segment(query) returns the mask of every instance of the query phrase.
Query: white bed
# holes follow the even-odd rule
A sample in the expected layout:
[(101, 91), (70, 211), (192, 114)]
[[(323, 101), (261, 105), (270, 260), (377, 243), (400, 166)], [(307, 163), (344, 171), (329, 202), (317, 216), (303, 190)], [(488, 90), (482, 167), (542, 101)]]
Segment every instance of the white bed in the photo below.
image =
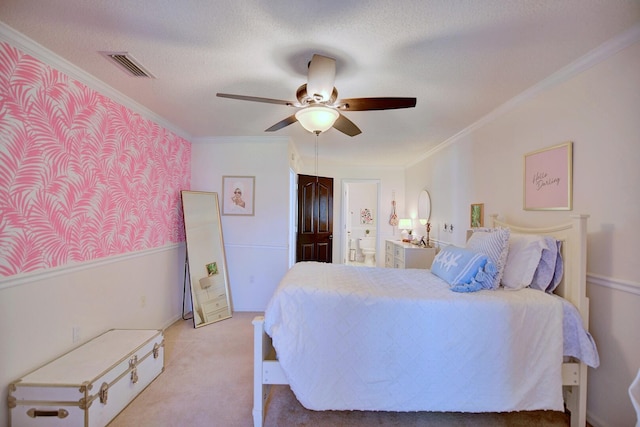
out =
[[(335, 409), (418, 411), (496, 412), (540, 409), (563, 410), (563, 402), (571, 413), (571, 426), (585, 426), (587, 365), (573, 357), (563, 358), (563, 354), (575, 355), (575, 351), (566, 351), (562, 326), (565, 307), (558, 298), (533, 289), (484, 291), (453, 296), (445, 282), (425, 270), (398, 270), (307, 263), (297, 265), (286, 275), (269, 305), (266, 326), (264, 317), (254, 318), (254, 427), (262, 427), (270, 384), (289, 384), (305, 407), (316, 410)], [(493, 227), (506, 227), (516, 233), (552, 236), (563, 243), (564, 277), (556, 291), (576, 307), (585, 332), (588, 327), (588, 300), (585, 293), (586, 261), (586, 215), (572, 216), (569, 223), (547, 228), (523, 228), (493, 219)], [(274, 336), (275, 345), (280, 351), (277, 359), (270, 335)], [(440, 327), (437, 319), (446, 319)], [(524, 371), (528, 380), (522, 381)]]

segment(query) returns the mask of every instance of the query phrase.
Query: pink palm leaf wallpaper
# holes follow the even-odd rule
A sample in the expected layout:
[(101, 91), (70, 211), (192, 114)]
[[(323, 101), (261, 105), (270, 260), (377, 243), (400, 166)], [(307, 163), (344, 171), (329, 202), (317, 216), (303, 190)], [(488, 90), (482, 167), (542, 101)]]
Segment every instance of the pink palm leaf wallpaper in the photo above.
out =
[(189, 189), (191, 146), (189, 142), (6, 43), (0, 43), (0, 276), (7, 276), (151, 248), (184, 241), (179, 190)]

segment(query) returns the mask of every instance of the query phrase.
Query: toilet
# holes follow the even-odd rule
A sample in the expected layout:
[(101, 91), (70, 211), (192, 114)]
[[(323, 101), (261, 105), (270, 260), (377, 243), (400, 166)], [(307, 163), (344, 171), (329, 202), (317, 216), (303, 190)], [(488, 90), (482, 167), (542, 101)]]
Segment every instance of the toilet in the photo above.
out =
[(375, 265), (376, 241), (375, 237), (365, 237), (359, 240), (359, 245), (361, 250), (364, 257), (364, 263), (367, 265)]

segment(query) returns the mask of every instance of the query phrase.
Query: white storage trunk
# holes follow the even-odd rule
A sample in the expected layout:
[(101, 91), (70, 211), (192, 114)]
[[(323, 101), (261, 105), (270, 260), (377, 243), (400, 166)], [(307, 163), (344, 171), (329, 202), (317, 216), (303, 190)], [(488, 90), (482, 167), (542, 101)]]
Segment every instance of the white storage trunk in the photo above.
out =
[(12, 427), (35, 426), (74, 426), (97, 427), (106, 425), (164, 370), (164, 344), (162, 330), (118, 330), (114, 328), (9, 385), (8, 403), (10, 410), (10, 419)]

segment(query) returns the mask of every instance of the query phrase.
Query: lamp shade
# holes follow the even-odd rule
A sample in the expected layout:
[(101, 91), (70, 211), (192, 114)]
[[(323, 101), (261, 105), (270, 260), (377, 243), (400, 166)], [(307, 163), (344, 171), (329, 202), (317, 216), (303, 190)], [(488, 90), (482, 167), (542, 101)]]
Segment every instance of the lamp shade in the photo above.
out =
[(320, 133), (330, 129), (338, 118), (340, 114), (334, 109), (323, 106), (313, 106), (304, 108), (295, 113), (295, 117), (306, 130), (313, 133)]
[(404, 230), (410, 230), (413, 228), (412, 221), (411, 219), (407, 218), (401, 218), (400, 220), (399, 218), (398, 228)]

